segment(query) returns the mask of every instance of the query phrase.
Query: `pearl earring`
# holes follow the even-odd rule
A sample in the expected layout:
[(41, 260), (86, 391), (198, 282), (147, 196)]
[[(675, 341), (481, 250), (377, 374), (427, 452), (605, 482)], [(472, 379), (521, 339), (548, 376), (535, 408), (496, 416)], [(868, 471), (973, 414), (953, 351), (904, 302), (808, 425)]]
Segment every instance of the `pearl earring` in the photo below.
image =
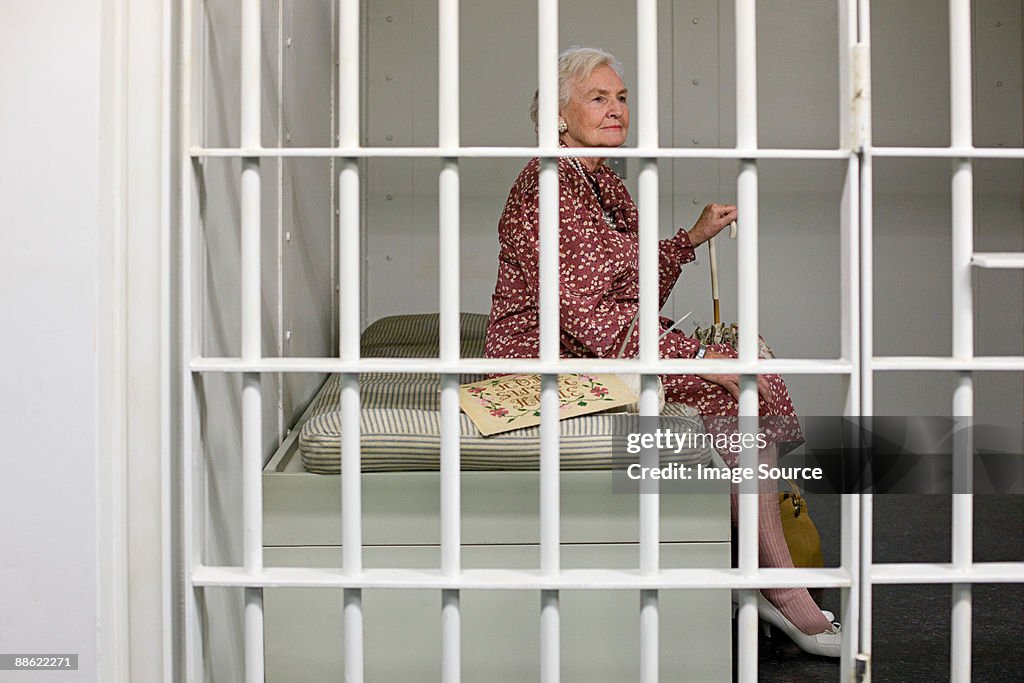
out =
[(558, 127), (558, 131), (560, 134), (566, 132), (568, 127), (566, 122), (563, 120), (559, 120)]

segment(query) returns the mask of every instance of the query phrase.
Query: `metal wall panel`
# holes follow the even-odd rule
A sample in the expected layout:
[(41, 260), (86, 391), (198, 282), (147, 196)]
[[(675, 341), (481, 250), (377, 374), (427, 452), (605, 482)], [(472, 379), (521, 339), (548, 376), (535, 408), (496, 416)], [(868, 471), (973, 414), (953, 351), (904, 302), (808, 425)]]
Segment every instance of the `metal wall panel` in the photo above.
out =
[[(282, 180), (282, 210), (278, 238), (281, 251), (280, 275), (282, 284), (281, 303), (280, 356), (333, 356), (334, 305), (335, 295), (332, 276), (335, 249), (331, 159), (284, 159)], [(283, 3), (282, 61), (283, 101), (282, 147), (331, 146), (333, 127), (332, 82), (334, 71), (332, 4), (329, 0), (289, 0)], [(281, 415), (284, 429), (293, 424), (323, 379), (321, 374), (287, 376), (283, 378)]]

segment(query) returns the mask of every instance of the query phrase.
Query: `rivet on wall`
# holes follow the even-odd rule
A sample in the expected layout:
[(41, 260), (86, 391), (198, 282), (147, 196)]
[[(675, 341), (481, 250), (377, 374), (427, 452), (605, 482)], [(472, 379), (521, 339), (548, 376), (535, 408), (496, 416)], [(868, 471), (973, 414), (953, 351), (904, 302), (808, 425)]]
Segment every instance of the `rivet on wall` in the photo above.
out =
[(701, 20), (697, 17), (692, 18), (692, 22), (694, 25), (698, 25), (700, 21)]
[(286, 242), (290, 242), (291, 240), (291, 233), (290, 231), (285, 233), (285, 240)]
[(391, 73), (387, 73), (385, 76), (385, 80), (387, 81), (391, 81), (393, 80), (393, 76)]
[(392, 255), (388, 254), (386, 255), (385, 256), (385, 261), (390, 262), (394, 259), (393, 258)]
[(697, 86), (701, 83), (700, 82), (698, 78), (697, 80), (696, 78), (692, 80), (692, 85)]
[(1002, 82), (1001, 80), (996, 82), (996, 87), (999, 88), (1003, 87), (1003, 80)]
[(1003, 25), (1001, 21), (996, 21), (995, 23), (995, 27), (999, 28)]
[(389, 135), (391, 134), (385, 136), (387, 141), (392, 141), (393, 139), (393, 135)]
[(389, 193), (385, 197), (387, 201), (391, 201), (393, 199), (393, 195)]
[(290, 133), (286, 133), (285, 138), (286, 142), (290, 142), (291, 140), (291, 138)]
[(292, 45), (292, 40), (291, 38), (287, 38), (286, 41), (286, 47), (289, 47), (289, 49)]
[(391, 16), (387, 16), (386, 18), (386, 22), (391, 23), (393, 22), (393, 17)]
[(291, 342), (292, 338), (292, 332), (293, 331), (290, 330), (286, 331), (285, 336), (286, 341)]
[(698, 138), (692, 138), (692, 144), (697, 145), (699, 145), (700, 142)]
[(691, 200), (693, 205), (697, 205), (699, 204), (699, 200), (696, 198), (694, 198)]

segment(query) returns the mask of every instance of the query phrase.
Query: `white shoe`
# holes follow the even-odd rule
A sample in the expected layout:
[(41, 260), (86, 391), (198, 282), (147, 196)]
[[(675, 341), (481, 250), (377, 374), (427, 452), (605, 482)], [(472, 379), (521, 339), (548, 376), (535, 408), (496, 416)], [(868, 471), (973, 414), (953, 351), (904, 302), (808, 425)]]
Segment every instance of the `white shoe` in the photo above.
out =
[[(832, 629), (813, 635), (805, 634), (794, 625), (772, 604), (758, 591), (757, 596), (758, 612), (761, 619), (779, 629), (803, 651), (812, 654), (829, 657), (840, 657), (842, 640), (841, 626), (838, 622), (832, 621)], [(828, 612), (823, 612), (827, 616), (835, 616)]]

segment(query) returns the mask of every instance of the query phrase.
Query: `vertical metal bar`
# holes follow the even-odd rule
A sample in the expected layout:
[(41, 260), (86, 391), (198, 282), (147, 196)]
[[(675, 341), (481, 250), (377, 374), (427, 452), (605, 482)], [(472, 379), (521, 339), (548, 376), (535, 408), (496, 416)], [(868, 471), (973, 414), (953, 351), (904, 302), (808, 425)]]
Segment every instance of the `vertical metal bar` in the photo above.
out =
[[(738, 637), (737, 680), (741, 683), (753, 683), (757, 682), (758, 635), (757, 589), (737, 591), (739, 607), (738, 612)], [(739, 485), (739, 542), (738, 565), (740, 571), (746, 578), (758, 575), (758, 488), (756, 479), (743, 479)], [(740, 375), (740, 392), (738, 429), (743, 433), (757, 433), (758, 396), (756, 375)], [(740, 456), (739, 466), (757, 472), (758, 454), (756, 447), (744, 448)]]
[[(738, 222), (740, 227), (738, 241), (738, 319), (739, 329), (738, 350), (740, 359), (749, 363), (755, 361), (758, 355), (758, 304), (757, 275), (758, 181), (756, 161), (750, 159), (742, 159), (737, 185)], [(736, 0), (736, 46), (737, 148), (743, 150), (757, 149), (756, 0)], [(755, 480), (745, 480), (740, 486), (739, 517), (739, 567), (744, 576), (756, 575), (758, 564), (757, 520), (758, 500)], [(739, 591), (739, 628), (738, 681), (752, 683), (757, 680), (757, 625), (756, 595), (754, 591)], [(740, 418), (739, 429), (756, 431), (758, 408), (756, 375), (741, 375)], [(757, 468), (757, 449), (745, 449), (741, 456), (740, 466)]]
[(841, 552), (840, 565), (852, 576), (852, 584), (850, 588), (843, 588), (840, 592), (840, 608), (844, 637), (840, 666), (841, 675), (848, 679), (852, 678), (858, 652), (871, 652), (864, 649), (859, 637), (861, 597), (859, 588), (860, 582), (869, 580), (869, 576), (862, 571), (860, 534), (862, 521), (862, 510), (863, 496), (845, 493), (841, 498)]
[[(860, 167), (860, 332), (859, 336), (860, 354), (859, 380), (860, 384), (860, 415), (866, 417), (873, 414), (873, 171), (870, 96), (859, 99), (857, 104), (858, 128), (863, 134)], [(859, 530), (859, 539), (855, 536), (844, 549), (853, 576), (860, 579), (850, 590), (849, 609), (844, 618), (857, 621), (846, 626), (846, 633), (856, 634), (858, 652), (869, 658), (872, 650), (871, 636), (873, 616), (871, 569), (873, 561), (873, 496), (868, 494), (860, 496), (859, 505), (851, 503), (849, 510), (851, 515), (859, 511), (859, 519), (844, 520), (844, 532)], [(870, 0), (857, 0), (857, 29), (859, 48), (870, 56)], [(870, 91), (871, 75), (868, 63), (859, 65), (863, 70), (857, 85)], [(844, 658), (848, 658), (852, 648), (848, 642), (844, 648)]]
[[(867, 36), (860, 34), (860, 2), (856, 0), (839, 0), (840, 99), (840, 146), (850, 148), (852, 153), (848, 163), (842, 202), (842, 246), (841, 282), (843, 287), (842, 304), (842, 356), (851, 362), (851, 373), (848, 379), (844, 408), (844, 415), (857, 416), (861, 414), (865, 363), (861, 341), (861, 273), (860, 234), (862, 214), (861, 159), (870, 155), (870, 52), (867, 45)], [(870, 592), (870, 562), (863, 564), (859, 531), (871, 528), (863, 526), (861, 496), (843, 495), (841, 507), (841, 565), (853, 578), (853, 586), (841, 591), (841, 620), (844, 626), (844, 640), (840, 664), (841, 676), (850, 677), (854, 673), (859, 648), (860, 610), (863, 585)], [(870, 515), (870, 502), (865, 513)], [(866, 553), (870, 558), (870, 545)]]
[[(645, 362), (655, 362), (659, 357), (659, 302), (658, 269), (659, 180), (657, 157), (640, 159), (639, 187), (640, 213), (639, 240), (639, 313), (640, 337), (639, 358)], [(659, 144), (658, 111), (657, 3), (653, 0), (637, 0), (637, 75), (638, 83), (637, 112), (639, 147), (646, 150), (656, 150)], [(659, 632), (658, 591), (650, 590), (640, 592), (640, 679), (642, 683), (656, 683), (659, 677)], [(653, 481), (655, 489), (639, 495), (639, 545), (641, 574), (652, 575), (658, 574), (660, 527), (657, 481)], [(653, 416), (658, 414), (657, 377), (644, 375), (641, 382), (640, 415)], [(642, 456), (646, 467), (657, 467), (659, 456), (658, 449), (645, 449)]]
[[(460, 356), (460, 272), (459, 268), (460, 222), (459, 203), (460, 181), (458, 160), (452, 157), (443, 159), (439, 178), (440, 276), (440, 359), (446, 362), (456, 362)], [(458, 374), (441, 377), (441, 569), (444, 576), (458, 577), (461, 565), (460, 510), (460, 426), (458, 388)], [(439, 145), (442, 149), (458, 147), (460, 138), (459, 113), (459, 0), (439, 0)], [(444, 590), (442, 594), (442, 682), (457, 683), (460, 679), (460, 595), (458, 590)]]
[(857, 133), (860, 96), (857, 90), (861, 74), (854, 73), (860, 67), (856, 57), (857, 45), (857, 0), (838, 0), (839, 33), (840, 129), (839, 147), (853, 151), (848, 161), (840, 209), (841, 219), (841, 356), (850, 361), (853, 369), (848, 377), (844, 411), (848, 416), (859, 412), (859, 320), (857, 316), (859, 300), (859, 275), (858, 262), (860, 206), (859, 177), (859, 158), (856, 154), (862, 141)]
[[(275, 264), (275, 287), (276, 305), (274, 313), (277, 330), (274, 349), (271, 355), (285, 356), (285, 268), (284, 264), (285, 224), (285, 171), (288, 164), (294, 168), (295, 161), (282, 157), (273, 160), (276, 173), (274, 190), (276, 207), (275, 216), (276, 227), (275, 244), (276, 255)], [(277, 52), (276, 67), (278, 75), (275, 94), (276, 104), (276, 127), (274, 145), (278, 148), (284, 148), (290, 141), (286, 134), (285, 95), (285, 3), (278, 2), (276, 10), (276, 48)], [(277, 430), (277, 448), (282, 444), (286, 431), (290, 426), (286, 421), (287, 417), (284, 410), (286, 381), (283, 374), (276, 374), (275, 379), (275, 399)]]
[[(199, 262), (198, 246), (201, 242), (192, 235), (197, 228), (193, 200), (199, 176), (197, 162), (182, 153), (180, 171), (180, 209), (181, 213), (180, 258), (181, 299), (179, 306), (181, 324), (179, 361), (182, 371), (180, 376), (181, 404), (180, 526), (181, 556), (180, 567), (184, 578), (183, 653), (181, 668), (184, 679), (203, 681), (203, 649), (202, 630), (203, 620), (198, 590), (193, 584), (192, 573), (201, 562), (202, 552), (200, 521), (204, 516), (196, 509), (200, 502), (196, 492), (202, 490), (197, 481), (204, 468), (193, 464), (198, 452), (199, 410), (194, 377), (187, 369), (189, 360), (201, 346), (197, 334), (200, 326), (194, 324), (194, 312), (199, 309), (194, 299), (198, 290), (193, 281)], [(179, 108), (181, 149), (187, 149), (194, 144), (199, 121), (198, 109), (193, 102), (193, 91), (200, 79), (194, 79), (193, 66), (195, 58), (193, 4), (196, 0), (184, 0), (181, 4), (181, 37), (180, 50), (181, 85)]]
[[(339, 159), (339, 266), (341, 279), (339, 321), (340, 358), (347, 360), (359, 359), (360, 315), (360, 176), (357, 158)], [(362, 573), (362, 534), (359, 375), (343, 374), (341, 380), (342, 436), (341, 459), (343, 573), (350, 577)], [(338, 126), (340, 147), (355, 148), (360, 147), (360, 77), (359, 73), (360, 25), (359, 0), (341, 0), (338, 15)], [(361, 588), (348, 588), (343, 590), (344, 650), (345, 681), (356, 683), (363, 681), (363, 623)]]
[(161, 407), (160, 422), (160, 510), (161, 556), (160, 560), (161, 604), (161, 678), (164, 683), (173, 682), (177, 668), (175, 660), (176, 615), (175, 588), (177, 584), (174, 527), (174, 449), (179, 443), (175, 431), (177, 412), (175, 401), (174, 369), (177, 364), (174, 357), (175, 337), (173, 254), (172, 237), (174, 221), (174, 189), (176, 182), (175, 151), (174, 84), (174, 4), (169, 0), (161, 0), (160, 10), (161, 32), (161, 53), (160, 220), (160, 338), (162, 342), (159, 350)]
[[(969, 157), (954, 160), (952, 184), (952, 293), (953, 334), (952, 350), (954, 358), (967, 359), (973, 357), (972, 257), (973, 251), (973, 167)], [(951, 144), (953, 148), (973, 147), (972, 125), (971, 28), (971, 0), (950, 0)], [(954, 445), (954, 479), (952, 537), (953, 564), (957, 569), (969, 570), (972, 563), (973, 498), (969, 493), (956, 493), (958, 486), (969, 486), (971, 479), (971, 441), (969, 433), (961, 424)], [(971, 677), (971, 585), (965, 583), (953, 585), (953, 600), (951, 630), (951, 681), (969, 681)], [(958, 376), (953, 398), (953, 415), (955, 419), (969, 421), (973, 413), (973, 380), (970, 372), (961, 372)]]
[[(261, 311), (261, 182), (258, 157), (243, 157), (241, 181), (241, 353), (243, 360), (259, 360), (262, 354), (261, 343), (262, 320)], [(246, 372), (242, 378), (243, 537), (244, 566), (248, 574), (256, 575), (262, 572), (262, 389), (259, 373)], [(241, 147), (247, 151), (261, 147), (261, 10), (259, 0), (243, 0), (241, 11)], [(245, 588), (245, 677), (251, 683), (263, 682), (263, 596), (261, 588)]]
[[(560, 354), (559, 283), (559, 184), (557, 158), (541, 158), (539, 184), (540, 253), (539, 257), (540, 301), (540, 359), (550, 361), (556, 360)], [(550, 577), (560, 572), (560, 546), (559, 437), (557, 375), (541, 375), (540, 534), (541, 572)], [(551, 150), (558, 147), (557, 119), (558, 111), (558, 0), (538, 0), (538, 108), (539, 115), (538, 138), (541, 149)], [(560, 675), (560, 640), (559, 595), (557, 591), (542, 591), (540, 624), (541, 632), (540, 670), (542, 683), (557, 683)]]
[[(339, 160), (332, 157), (329, 161), (329, 175), (332, 180), (330, 184), (331, 234), (330, 242), (331, 260), (330, 293), (340, 292), (340, 269), (338, 261), (339, 219), (340, 213), (338, 191), (338, 186), (333, 180), (339, 172)], [(339, 93), (338, 61), (335, 51), (339, 43), (338, 33), (339, 29), (339, 3), (331, 2), (331, 31), (332, 59), (333, 65), (330, 90), (330, 116), (331, 122), (330, 139), (334, 144), (338, 144), (339, 136), (339, 119), (337, 110)], [(331, 334), (329, 348), (340, 348), (340, 315), (338, 298), (331, 295)]]

